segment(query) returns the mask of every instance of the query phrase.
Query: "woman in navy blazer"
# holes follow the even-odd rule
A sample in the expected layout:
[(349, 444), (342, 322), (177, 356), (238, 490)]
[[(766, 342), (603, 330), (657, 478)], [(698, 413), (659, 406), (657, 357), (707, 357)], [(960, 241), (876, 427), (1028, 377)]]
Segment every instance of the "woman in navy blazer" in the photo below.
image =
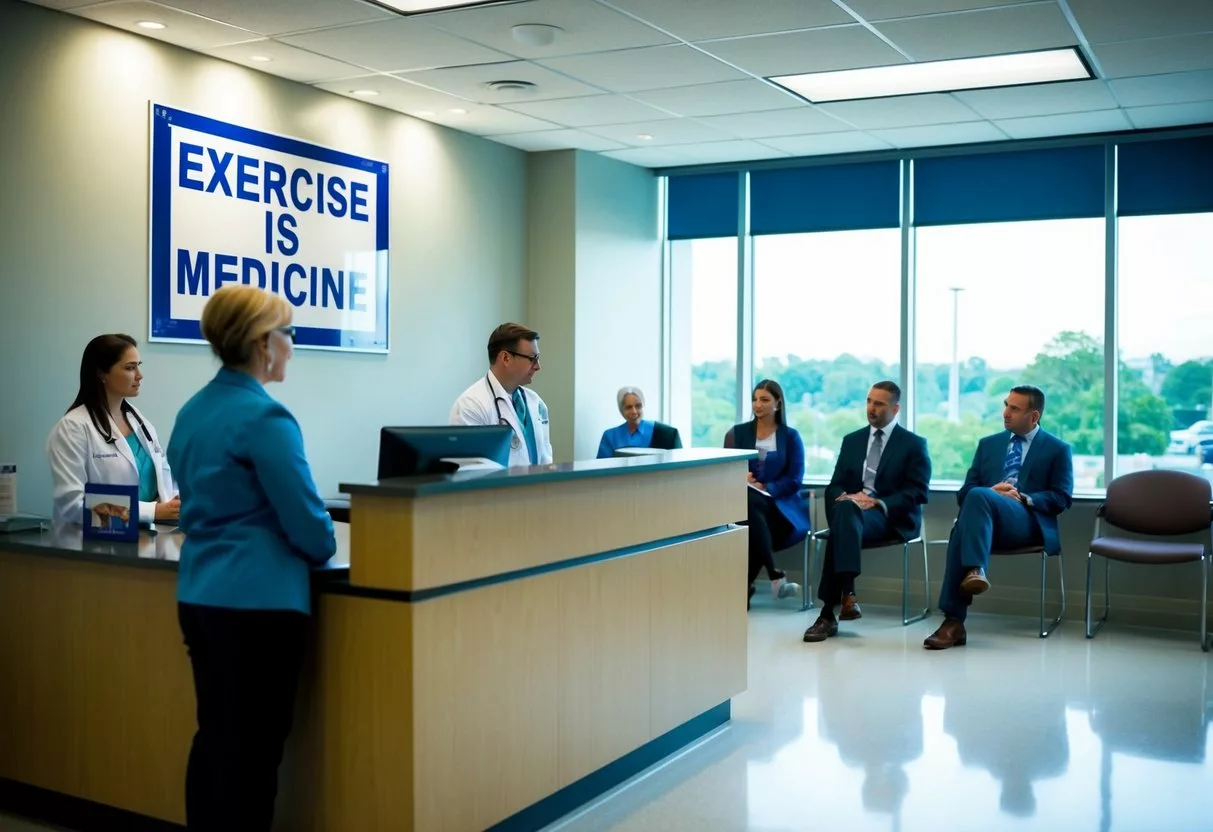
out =
[(798, 432), (786, 424), (783, 390), (777, 382), (764, 379), (755, 386), (752, 396), (753, 420), (733, 426), (725, 436), (724, 447), (757, 450), (760, 458), (750, 460), (747, 479), (749, 544), (748, 598), (754, 594), (754, 581), (764, 566), (771, 581), (772, 596), (776, 598), (786, 597), (799, 591), (799, 586), (788, 581), (785, 574), (775, 567), (773, 552), (787, 548), (804, 540), (811, 527), (806, 505), (799, 495), (804, 473), (804, 447)]

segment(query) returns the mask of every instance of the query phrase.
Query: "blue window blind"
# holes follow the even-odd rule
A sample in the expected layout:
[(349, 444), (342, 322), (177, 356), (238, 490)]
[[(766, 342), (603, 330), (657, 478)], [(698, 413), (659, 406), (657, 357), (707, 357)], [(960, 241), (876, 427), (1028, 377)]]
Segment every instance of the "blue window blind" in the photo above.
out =
[(736, 236), (738, 221), (739, 173), (734, 172), (678, 176), (671, 176), (668, 181), (667, 194), (667, 238), (673, 240)]
[(1054, 219), (1103, 216), (1105, 200), (1105, 149), (1103, 144), (1065, 148), (919, 159), (914, 162), (914, 221), (916, 225), (933, 225)]
[(897, 228), (900, 223), (900, 162), (889, 161), (757, 171), (750, 174), (751, 233), (757, 235), (882, 228)]
[(1213, 136), (1195, 138), (1122, 144), (1118, 152), (1118, 213), (1123, 216), (1213, 211)]

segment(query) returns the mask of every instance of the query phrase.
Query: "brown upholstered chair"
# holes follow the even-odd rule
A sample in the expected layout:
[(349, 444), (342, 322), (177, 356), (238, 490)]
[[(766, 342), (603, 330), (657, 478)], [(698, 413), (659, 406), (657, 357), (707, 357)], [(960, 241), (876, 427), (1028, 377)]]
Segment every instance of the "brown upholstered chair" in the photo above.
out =
[[(1201, 563), (1201, 592), (1200, 641), (1202, 650), (1208, 651), (1211, 645), (1207, 625), (1209, 561), (1213, 556), (1213, 519), (1210, 508), (1213, 486), (1204, 478), (1182, 471), (1152, 470), (1131, 473), (1114, 479), (1108, 486), (1106, 501), (1097, 512), (1094, 538), (1089, 547), (1086, 579), (1085, 618), (1087, 638), (1092, 638), (1107, 621), (1110, 607), (1109, 569), (1111, 560), (1144, 565), (1164, 565), (1195, 562)], [(1103, 617), (1093, 624), (1091, 608), (1092, 584), (1092, 558), (1095, 554), (1105, 558), (1105, 608)], [(1105, 534), (1107, 523), (1127, 532), (1155, 537), (1177, 537), (1202, 533), (1211, 535), (1208, 545), (1203, 541), (1147, 540)]]

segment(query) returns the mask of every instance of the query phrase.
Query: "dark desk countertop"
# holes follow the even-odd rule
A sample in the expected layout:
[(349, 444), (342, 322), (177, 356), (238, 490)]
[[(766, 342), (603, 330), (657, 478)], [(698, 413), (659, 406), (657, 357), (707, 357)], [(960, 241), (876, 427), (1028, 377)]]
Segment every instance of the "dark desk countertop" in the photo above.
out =
[(584, 479), (616, 476), (648, 472), (657, 472), (699, 467), (754, 458), (758, 454), (750, 450), (698, 449), (681, 449), (653, 455), (595, 460), (488, 471), (467, 471), (453, 474), (431, 475), (382, 480), (377, 483), (342, 483), (339, 487), (343, 493), (404, 497), (413, 497), (530, 485), (540, 485)]
[[(0, 535), (0, 552), (83, 561), (111, 565), (177, 571), (184, 534), (174, 529), (154, 533), (142, 529), (136, 542), (119, 542), (84, 539), (80, 526), (59, 526), (40, 531), (31, 531)], [(324, 566), (314, 570), (324, 580), (348, 577), (349, 560), (348, 524), (336, 523), (338, 553)]]

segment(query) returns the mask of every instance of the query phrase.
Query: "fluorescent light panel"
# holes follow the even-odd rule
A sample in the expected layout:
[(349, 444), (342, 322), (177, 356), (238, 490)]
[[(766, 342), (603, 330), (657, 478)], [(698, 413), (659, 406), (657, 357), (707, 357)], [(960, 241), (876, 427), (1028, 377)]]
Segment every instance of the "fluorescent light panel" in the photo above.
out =
[(411, 15), (457, 8), (486, 5), (493, 5), (506, 2), (513, 2), (517, 0), (371, 0), (376, 4), (404, 15)]
[(999, 87), (1018, 86), (1063, 81), (1091, 79), (1092, 74), (1075, 47), (981, 57), (874, 67), (859, 69), (773, 77), (768, 79), (814, 103), (818, 103)]

